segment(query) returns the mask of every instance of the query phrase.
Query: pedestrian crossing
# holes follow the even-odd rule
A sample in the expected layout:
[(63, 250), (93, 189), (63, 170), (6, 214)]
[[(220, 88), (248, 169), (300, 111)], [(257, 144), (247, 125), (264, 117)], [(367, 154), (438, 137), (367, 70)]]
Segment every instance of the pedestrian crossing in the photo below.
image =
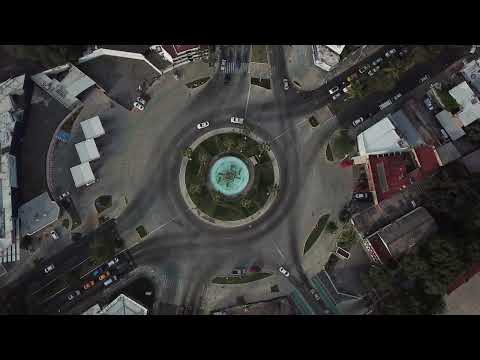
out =
[(242, 73), (246, 73), (248, 70), (248, 62), (246, 63), (244, 62), (226, 61), (225, 68), (220, 67), (220, 71), (227, 74)]

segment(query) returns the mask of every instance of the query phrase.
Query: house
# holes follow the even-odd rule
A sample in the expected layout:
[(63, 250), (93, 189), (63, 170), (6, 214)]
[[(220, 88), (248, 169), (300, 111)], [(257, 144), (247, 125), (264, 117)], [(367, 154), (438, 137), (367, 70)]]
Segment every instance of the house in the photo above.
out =
[(332, 70), (340, 61), (340, 55), (334, 51), (332, 51), (329, 47), (322, 45), (312, 45), (312, 50), (314, 65), (318, 67), (323, 70), (328, 71)]
[(453, 97), (460, 107), (460, 111), (455, 114), (455, 115), (461, 122), (463, 126), (467, 126), (480, 118), (480, 101), (469, 86), (466, 81), (465, 81), (449, 90), (449, 94)]
[(437, 226), (433, 218), (424, 207), (418, 207), (375, 232), (362, 240), (362, 245), (367, 254), (374, 263), (384, 264), (391, 260), (397, 259), (402, 255), (411, 251), (418, 243), (437, 231)]
[(115, 299), (107, 305), (102, 309), (96, 304), (81, 314), (83, 315), (147, 315), (148, 311), (145, 307), (123, 294), (121, 294)]
[(173, 68), (190, 62), (199, 60), (204, 56), (208, 55), (208, 46), (202, 45), (162, 45), (165, 52), (168, 53), (172, 60)]
[(26, 236), (30, 236), (42, 230), (57, 220), (60, 213), (60, 209), (56, 202), (52, 201), (48, 193), (46, 192), (21, 205), (19, 209), (19, 219), (21, 235), (22, 237)]
[(457, 118), (450, 112), (446, 110), (444, 110), (435, 115), (435, 116), (438, 121), (446, 132), (452, 141), (457, 140), (462, 137), (467, 133), (463, 129), (463, 125), (461, 121)]
[(388, 153), (408, 150), (408, 144), (406, 140), (401, 137), (399, 132), (395, 126), (389, 118), (390, 117), (386, 117), (381, 120), (358, 135), (357, 140), (359, 155), (362, 156)]
[(465, 79), (470, 84), (478, 91), (480, 92), (480, 59), (477, 59), (465, 64), (464, 63), (464, 67), (461, 71), (461, 73)]
[(377, 204), (397, 193), (403, 191), (411, 185), (421, 182), (425, 178), (434, 173), (442, 164), (434, 146), (422, 145), (403, 152), (395, 152), (383, 154), (369, 155), (364, 164), (366, 171), (369, 188), (373, 197), (374, 203)]

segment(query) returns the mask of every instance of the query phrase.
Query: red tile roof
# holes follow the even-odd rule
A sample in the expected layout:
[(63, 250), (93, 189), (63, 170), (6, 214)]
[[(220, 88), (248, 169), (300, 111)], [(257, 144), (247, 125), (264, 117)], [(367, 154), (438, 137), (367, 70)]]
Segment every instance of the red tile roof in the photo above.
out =
[(439, 163), (436, 156), (434, 147), (428, 146), (422, 146), (414, 149), (415, 153), (420, 164), (419, 169), (408, 152), (379, 155), (374, 155), (369, 157), (369, 164), (372, 175), (373, 186), (379, 202), (389, 198), (410, 185), (421, 181), (440, 167)]

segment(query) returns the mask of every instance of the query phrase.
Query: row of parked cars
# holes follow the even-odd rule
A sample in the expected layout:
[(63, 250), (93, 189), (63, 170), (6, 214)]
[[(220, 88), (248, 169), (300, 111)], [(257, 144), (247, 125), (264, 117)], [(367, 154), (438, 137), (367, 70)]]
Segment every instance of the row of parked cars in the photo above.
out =
[[(230, 121), (231, 123), (236, 124), (243, 125), (244, 121), (244, 119), (239, 117), (232, 116), (230, 119)], [(197, 129), (200, 130), (206, 128), (210, 125), (208, 121), (205, 122), (203, 122), (196, 125)]]

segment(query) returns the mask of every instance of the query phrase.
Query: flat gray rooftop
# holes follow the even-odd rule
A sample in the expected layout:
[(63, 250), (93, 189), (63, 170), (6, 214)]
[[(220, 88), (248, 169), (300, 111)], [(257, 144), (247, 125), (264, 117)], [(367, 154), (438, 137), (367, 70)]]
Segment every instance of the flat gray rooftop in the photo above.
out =
[(22, 237), (26, 235), (31, 235), (41, 230), (58, 219), (59, 213), (59, 206), (51, 200), (47, 192), (45, 192), (24, 204), (19, 209), (20, 224)]

